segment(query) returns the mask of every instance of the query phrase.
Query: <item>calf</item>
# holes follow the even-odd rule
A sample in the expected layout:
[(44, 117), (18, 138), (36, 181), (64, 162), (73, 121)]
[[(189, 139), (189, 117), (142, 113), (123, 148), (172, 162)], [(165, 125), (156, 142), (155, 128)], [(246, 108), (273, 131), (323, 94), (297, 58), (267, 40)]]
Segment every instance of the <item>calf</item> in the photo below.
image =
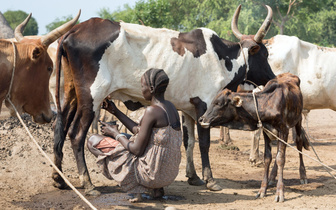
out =
[[(255, 99), (252, 93), (235, 93), (225, 89), (219, 94), (215, 98), (206, 112), (199, 120), (200, 124), (205, 128), (212, 126), (216, 126), (220, 125), (235, 129), (252, 131), (258, 129), (258, 123), (260, 118), (263, 127), (271, 131), (273, 134), (287, 142), (289, 129), (295, 127), (299, 144), (307, 149), (308, 145), (307, 137), (301, 125), (302, 117), (303, 100), (300, 88), (300, 79), (295, 75), (288, 73), (284, 73), (269, 81), (263, 90), (255, 94)], [(285, 160), (285, 154), (286, 144), (278, 140), (278, 148), (275, 166), (273, 171), (277, 171), (278, 178), (276, 196), (275, 201), (284, 202), (284, 194), (283, 171)], [(257, 197), (264, 197), (266, 193), (269, 176), (269, 167), (272, 159), (270, 141), (270, 137), (263, 131), (265, 142), (265, 153), (264, 157), (265, 165), (264, 176)], [(301, 179), (306, 177), (305, 170), (300, 170)], [(300, 168), (304, 169), (302, 155), (300, 155)]]

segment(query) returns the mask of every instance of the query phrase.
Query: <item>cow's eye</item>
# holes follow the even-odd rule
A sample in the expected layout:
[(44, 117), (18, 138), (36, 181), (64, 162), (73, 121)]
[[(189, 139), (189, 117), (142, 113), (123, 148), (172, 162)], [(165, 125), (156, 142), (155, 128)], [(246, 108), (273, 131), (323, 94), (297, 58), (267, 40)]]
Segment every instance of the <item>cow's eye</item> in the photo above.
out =
[(50, 72), (54, 71), (53, 70), (53, 67), (49, 67), (46, 69)]

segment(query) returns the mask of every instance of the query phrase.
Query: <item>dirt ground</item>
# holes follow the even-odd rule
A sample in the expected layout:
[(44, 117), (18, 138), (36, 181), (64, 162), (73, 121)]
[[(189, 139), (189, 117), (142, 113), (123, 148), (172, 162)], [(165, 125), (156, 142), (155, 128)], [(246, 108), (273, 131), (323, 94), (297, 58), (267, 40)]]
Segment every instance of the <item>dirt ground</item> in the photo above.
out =
[[(210, 158), (213, 176), (224, 189), (216, 192), (206, 190), (205, 186), (190, 186), (186, 181), (185, 172), (186, 160), (184, 147), (180, 148), (183, 156), (178, 177), (174, 183), (165, 188), (166, 197), (158, 200), (153, 200), (147, 197), (143, 203), (132, 204), (127, 201), (131, 196), (122, 192), (115, 182), (107, 179), (99, 173), (94, 157), (86, 149), (86, 159), (92, 181), (102, 193), (99, 197), (86, 197), (97, 209), (164, 209), (169, 206), (178, 209), (309, 209), (336, 209), (336, 180), (328, 174), (320, 164), (304, 156), (309, 184), (300, 185), (298, 168), (299, 164), (298, 154), (292, 148), (287, 148), (284, 176), (285, 180), (285, 203), (274, 203), (276, 187), (269, 187), (266, 198), (260, 199), (254, 199), (259, 188), (263, 172), (263, 167), (253, 167), (248, 163), (251, 133), (233, 130), (231, 134), (233, 145), (239, 148), (239, 150), (225, 150), (218, 141), (219, 135), (219, 129), (213, 128), (211, 137)], [(52, 170), (51, 166), (34, 145), (16, 118), (10, 118), (7, 110), (3, 108), (0, 119), (0, 209), (90, 209), (72, 190), (59, 190), (53, 187), (51, 176)], [(310, 138), (314, 147), (321, 160), (327, 165), (336, 169), (336, 112), (329, 110), (314, 110), (309, 115), (309, 133), (314, 139)], [(41, 126), (32, 123), (27, 115), (25, 119), (29, 128), (45, 152), (53, 159), (52, 153), (53, 133), (51, 124)], [(79, 186), (77, 170), (74, 157), (70, 146), (70, 142), (66, 140), (64, 148), (64, 159), (63, 168), (65, 174), (74, 186)], [(201, 161), (197, 141), (194, 152), (195, 164), (197, 172), (201, 177)], [(311, 156), (315, 157), (312, 149), (303, 152)], [(272, 152), (274, 161), (276, 146), (273, 145)], [(264, 151), (263, 140), (259, 150)], [(293, 144), (290, 136), (289, 142)], [(78, 190), (83, 193), (83, 189)]]

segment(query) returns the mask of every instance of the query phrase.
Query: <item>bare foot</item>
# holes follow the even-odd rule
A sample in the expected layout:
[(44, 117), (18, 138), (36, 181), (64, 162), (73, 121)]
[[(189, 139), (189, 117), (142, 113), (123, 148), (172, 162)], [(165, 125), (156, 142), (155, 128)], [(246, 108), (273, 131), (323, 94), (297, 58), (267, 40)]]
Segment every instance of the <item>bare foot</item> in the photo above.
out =
[(128, 200), (132, 203), (139, 202), (143, 201), (141, 193), (136, 193), (135, 197), (131, 199)]

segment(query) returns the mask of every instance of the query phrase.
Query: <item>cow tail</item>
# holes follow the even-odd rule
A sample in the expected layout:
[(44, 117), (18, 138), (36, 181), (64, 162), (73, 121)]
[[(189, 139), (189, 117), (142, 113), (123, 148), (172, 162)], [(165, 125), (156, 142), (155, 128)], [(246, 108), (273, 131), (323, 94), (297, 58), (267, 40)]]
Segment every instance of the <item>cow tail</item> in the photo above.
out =
[(63, 157), (63, 153), (62, 151), (65, 139), (64, 123), (63, 120), (61, 107), (60, 102), (60, 84), (61, 68), (61, 64), (63, 53), (63, 42), (66, 37), (67, 33), (66, 35), (62, 36), (59, 40), (57, 51), (56, 66), (56, 90), (55, 94), (57, 111), (55, 128), (54, 131), (54, 151), (55, 161), (56, 165), (60, 167)]
[(309, 142), (308, 136), (303, 127), (301, 126), (300, 140), (301, 138), (303, 142), (303, 147), (307, 150), (309, 150), (310, 143)]
[(297, 145), (299, 143), (302, 142), (302, 146), (307, 150), (309, 150), (310, 143), (309, 142), (308, 136), (301, 124), (302, 123), (299, 123), (295, 126), (296, 134), (299, 135), (297, 139), (296, 137), (296, 141), (300, 141), (301, 142), (296, 142)]

